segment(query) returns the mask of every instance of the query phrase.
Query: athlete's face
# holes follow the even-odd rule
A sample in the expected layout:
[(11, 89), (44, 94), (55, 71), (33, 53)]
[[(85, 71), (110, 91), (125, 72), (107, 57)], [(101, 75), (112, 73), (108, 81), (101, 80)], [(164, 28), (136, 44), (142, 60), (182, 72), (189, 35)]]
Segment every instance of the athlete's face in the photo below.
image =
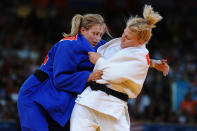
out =
[(134, 47), (141, 45), (143, 42), (144, 41), (139, 41), (136, 33), (129, 30), (130, 29), (125, 29), (123, 35), (122, 33), (121, 42), (121, 48)]
[(103, 35), (104, 31), (104, 26), (99, 24), (97, 24), (93, 25), (90, 29), (87, 30), (83, 27), (81, 27), (81, 31), (82, 35), (86, 38), (93, 47), (95, 47), (97, 44), (101, 39)]

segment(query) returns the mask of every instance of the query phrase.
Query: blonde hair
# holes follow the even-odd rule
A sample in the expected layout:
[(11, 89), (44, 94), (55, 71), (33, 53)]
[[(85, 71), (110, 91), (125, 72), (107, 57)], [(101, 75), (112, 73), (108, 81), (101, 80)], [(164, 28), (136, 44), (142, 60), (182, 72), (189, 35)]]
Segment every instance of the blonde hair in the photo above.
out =
[(138, 37), (138, 40), (144, 40), (144, 42), (146, 42), (150, 40), (152, 34), (151, 31), (152, 33), (152, 28), (153, 28), (157, 27), (154, 25), (162, 19), (162, 18), (158, 12), (154, 12), (152, 7), (149, 5), (145, 5), (143, 13), (143, 17), (145, 18), (136, 17), (134, 18), (130, 18), (127, 22), (127, 27), (125, 28), (127, 28), (131, 31), (136, 32)]
[(98, 24), (103, 25), (104, 29), (104, 33), (106, 33), (110, 36), (111, 36), (106, 25), (102, 16), (98, 14), (87, 14), (83, 16), (79, 14), (76, 14), (72, 19), (72, 25), (70, 34), (63, 33), (63, 36), (66, 37), (74, 36), (79, 33), (80, 33), (80, 28), (83, 27), (87, 30), (91, 28), (93, 25)]

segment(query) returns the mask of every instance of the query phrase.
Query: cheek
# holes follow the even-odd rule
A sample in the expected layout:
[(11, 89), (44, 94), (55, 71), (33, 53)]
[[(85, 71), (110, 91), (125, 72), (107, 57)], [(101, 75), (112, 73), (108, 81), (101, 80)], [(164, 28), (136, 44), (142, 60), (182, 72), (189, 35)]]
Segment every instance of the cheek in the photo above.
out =
[(135, 42), (135, 40), (131, 39), (133, 40), (129, 40), (128, 42), (131, 43)]
[(89, 39), (94, 40), (95, 38), (96, 37), (92, 34), (88, 36), (91, 38)]
[(89, 35), (87, 35), (88, 41), (91, 41), (91, 36)]
[(93, 35), (90, 33), (88, 34), (87, 35), (88, 39), (91, 40), (93, 39)]
[(89, 42), (90, 42), (94, 41), (95, 37), (94, 36), (90, 34), (88, 37)]
[(91, 41), (91, 37), (88, 35), (87, 34), (86, 39), (90, 42)]
[(131, 42), (132, 41), (126, 39), (123, 41), (127, 44)]
[(126, 40), (125, 38), (124, 45), (129, 46), (131, 46), (129, 45), (133, 42), (130, 40)]

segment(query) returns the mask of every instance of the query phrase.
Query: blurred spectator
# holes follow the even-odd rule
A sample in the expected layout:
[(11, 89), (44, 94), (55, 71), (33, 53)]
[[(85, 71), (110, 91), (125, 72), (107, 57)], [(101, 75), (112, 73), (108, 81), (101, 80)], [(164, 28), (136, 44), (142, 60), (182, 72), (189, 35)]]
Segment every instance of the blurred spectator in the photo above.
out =
[(197, 113), (196, 110), (197, 105), (197, 101), (194, 101), (192, 98), (192, 94), (191, 93), (187, 93), (185, 96), (184, 100), (181, 102), (181, 111), (187, 113), (185, 114), (194, 115)]

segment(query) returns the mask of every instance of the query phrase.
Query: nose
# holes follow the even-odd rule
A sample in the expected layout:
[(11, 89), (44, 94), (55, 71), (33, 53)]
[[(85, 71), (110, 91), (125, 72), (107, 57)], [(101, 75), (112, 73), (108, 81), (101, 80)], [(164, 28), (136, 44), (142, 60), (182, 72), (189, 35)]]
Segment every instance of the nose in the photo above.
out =
[(122, 42), (126, 41), (125, 40), (125, 36), (123, 34), (121, 38)]

